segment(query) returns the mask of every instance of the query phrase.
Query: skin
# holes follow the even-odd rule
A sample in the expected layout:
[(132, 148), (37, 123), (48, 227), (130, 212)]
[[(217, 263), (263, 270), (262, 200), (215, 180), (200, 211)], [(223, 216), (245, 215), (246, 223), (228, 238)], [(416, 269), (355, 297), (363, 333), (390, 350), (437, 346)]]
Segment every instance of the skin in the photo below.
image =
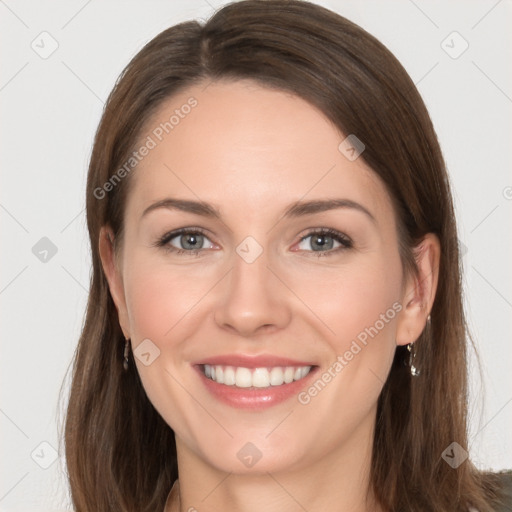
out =
[[(437, 238), (429, 233), (416, 251), (420, 278), (404, 276), (398, 251), (397, 229), (391, 200), (380, 178), (360, 158), (350, 162), (337, 148), (345, 137), (317, 109), (298, 97), (245, 80), (196, 85), (169, 99), (148, 123), (141, 140), (193, 95), (199, 104), (137, 165), (126, 206), (124, 238), (117, 254), (113, 249), (113, 235), (108, 226), (103, 227), (99, 240), (102, 260), (124, 335), (131, 340), (133, 350), (146, 338), (157, 346), (161, 354), (148, 367), (135, 357), (137, 368), (149, 399), (176, 434), (180, 479), (168, 501), (166, 511), (212, 511), (227, 510), (250, 511), (341, 510), (354, 512), (379, 510), (368, 488), (373, 434), (378, 397), (389, 371), (396, 346), (414, 342), (423, 330), (435, 296), (440, 250)], [(316, 363), (325, 372), (366, 327), (372, 326), (395, 302), (403, 309), (305, 406), (296, 397), (262, 411), (240, 410), (213, 399), (190, 364), (208, 356), (224, 354), (273, 354)], [(198, 255), (178, 254), (154, 245), (161, 236), (180, 227), (200, 227), (208, 234)], [(283, 213), (293, 202), (345, 197), (366, 207), (376, 220), (353, 208), (340, 208), (296, 218), (283, 218)], [(221, 220), (160, 207), (143, 216), (146, 207), (168, 197), (209, 202), (219, 208)], [(337, 241), (320, 258), (309, 234), (320, 228), (333, 228), (352, 239), (354, 247), (337, 252)], [(253, 263), (247, 263), (235, 250), (248, 235), (254, 238), (264, 250)], [(263, 456), (251, 469), (244, 466), (236, 454), (248, 441), (254, 444)], [(179, 236), (171, 242), (180, 247)]]

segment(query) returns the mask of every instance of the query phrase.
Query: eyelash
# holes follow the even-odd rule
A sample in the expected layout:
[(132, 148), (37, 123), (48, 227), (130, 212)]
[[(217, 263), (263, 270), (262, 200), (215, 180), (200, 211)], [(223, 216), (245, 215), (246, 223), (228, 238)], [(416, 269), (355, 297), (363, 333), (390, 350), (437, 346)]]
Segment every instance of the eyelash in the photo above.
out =
[(206, 232), (199, 228), (182, 228), (177, 230), (167, 233), (158, 240), (155, 245), (163, 248), (167, 251), (180, 255), (184, 254), (197, 256), (204, 249), (187, 250), (175, 248), (168, 243), (173, 239), (181, 235), (195, 234), (195, 235), (199, 234), (207, 237)]
[(305, 251), (313, 257), (326, 257), (331, 256), (340, 252), (353, 248), (353, 243), (351, 239), (346, 235), (333, 229), (329, 228), (321, 228), (319, 229), (313, 230), (308, 233), (300, 239), (299, 243), (310, 237), (315, 235), (324, 236), (331, 238), (335, 241), (340, 243), (340, 247), (334, 249), (322, 251)]
[[(314, 235), (327, 236), (340, 243), (342, 247), (324, 251), (304, 251), (316, 257), (325, 257), (349, 249), (353, 248), (353, 242), (349, 237), (331, 228), (321, 228), (316, 230), (311, 231), (300, 239), (299, 243)], [(154, 245), (163, 248), (167, 251), (180, 255), (184, 254), (198, 256), (200, 252), (207, 249), (184, 250), (168, 245), (171, 240), (181, 235), (195, 235), (199, 234), (208, 238), (206, 232), (199, 228), (182, 228), (177, 230), (167, 233), (160, 238)]]

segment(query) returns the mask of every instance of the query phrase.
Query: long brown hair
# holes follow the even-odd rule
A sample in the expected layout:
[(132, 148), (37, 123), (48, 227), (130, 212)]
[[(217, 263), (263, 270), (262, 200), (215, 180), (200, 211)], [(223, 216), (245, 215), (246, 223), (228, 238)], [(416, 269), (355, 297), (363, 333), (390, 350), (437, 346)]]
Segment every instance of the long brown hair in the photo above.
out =
[(117, 239), (122, 236), (124, 206), (131, 179), (129, 175), (103, 194), (98, 192), (122, 166), (136, 146), (145, 122), (167, 98), (195, 83), (225, 79), (254, 79), (270, 87), (292, 92), (317, 107), (344, 134), (354, 134), (367, 146), (361, 158), (382, 178), (394, 202), (404, 272), (416, 273), (413, 248), (426, 233), (436, 233), (442, 246), (437, 293), (431, 314), (431, 328), (417, 339), (417, 362), (422, 376), (413, 379), (404, 363), (406, 355), (402, 346), (396, 350), (395, 359), (378, 402), (371, 477), (374, 493), (385, 511), (467, 511), (471, 505), (481, 512), (491, 512), (496, 491), (493, 476), (479, 473), (468, 460), (454, 470), (440, 455), (454, 441), (467, 449), (467, 402), (466, 327), (461, 296), (461, 276), (456, 227), (449, 183), (441, 151), (427, 110), (413, 83), (399, 62), (381, 43), (358, 26), (327, 9), (300, 0), (249, 0), (226, 5), (204, 24), (192, 21), (173, 26), (150, 41), (126, 67), (107, 101), (94, 143), (87, 182), (87, 220), (92, 253), (92, 275), (85, 322), (75, 355), (65, 429), (65, 449), (72, 498), (76, 511), (162, 511), (168, 492), (178, 476), (174, 434), (148, 400), (132, 360), (128, 373), (122, 367), (124, 340), (100, 260), (98, 246), (100, 227), (110, 225)]

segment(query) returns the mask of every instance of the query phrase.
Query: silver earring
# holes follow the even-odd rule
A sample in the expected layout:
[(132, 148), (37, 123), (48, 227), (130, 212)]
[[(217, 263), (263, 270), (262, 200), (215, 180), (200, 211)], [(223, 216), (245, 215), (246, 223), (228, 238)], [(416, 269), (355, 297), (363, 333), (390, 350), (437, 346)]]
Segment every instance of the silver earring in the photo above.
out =
[(129, 358), (128, 360), (130, 345), (130, 340), (126, 338), (125, 343), (124, 353), (123, 366), (124, 370), (127, 371), (129, 366)]
[[(416, 356), (416, 351), (413, 343), (409, 343), (407, 346), (407, 350), (409, 351), (409, 360), (408, 364), (412, 376), (415, 377), (419, 376), (421, 372), (415, 364), (414, 364)], [(430, 329), (431, 323), (431, 316), (432, 315), (428, 314), (425, 330)]]
[(416, 356), (414, 345), (412, 342), (407, 345), (407, 349), (410, 353), (409, 357), (409, 361), (408, 365), (410, 369), (410, 372), (413, 377), (416, 377), (420, 375), (420, 372), (418, 368), (414, 365), (414, 361)]

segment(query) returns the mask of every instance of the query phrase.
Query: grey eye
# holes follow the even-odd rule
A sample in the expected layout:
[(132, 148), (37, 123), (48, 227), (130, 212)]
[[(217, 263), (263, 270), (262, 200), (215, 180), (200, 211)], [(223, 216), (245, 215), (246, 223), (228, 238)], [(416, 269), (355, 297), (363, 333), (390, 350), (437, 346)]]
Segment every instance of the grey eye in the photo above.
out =
[(169, 244), (179, 249), (188, 250), (192, 250), (203, 249), (205, 240), (209, 240), (205, 236), (199, 233), (186, 233), (184, 234), (180, 234), (176, 236), (169, 240)]
[[(299, 244), (299, 248), (302, 250), (324, 251), (331, 250), (340, 246), (341, 246), (340, 242), (335, 241), (333, 237), (325, 234), (320, 234), (318, 233), (309, 235), (303, 238)], [(311, 247), (306, 247), (309, 245)], [(333, 244), (337, 244), (336, 246)]]

